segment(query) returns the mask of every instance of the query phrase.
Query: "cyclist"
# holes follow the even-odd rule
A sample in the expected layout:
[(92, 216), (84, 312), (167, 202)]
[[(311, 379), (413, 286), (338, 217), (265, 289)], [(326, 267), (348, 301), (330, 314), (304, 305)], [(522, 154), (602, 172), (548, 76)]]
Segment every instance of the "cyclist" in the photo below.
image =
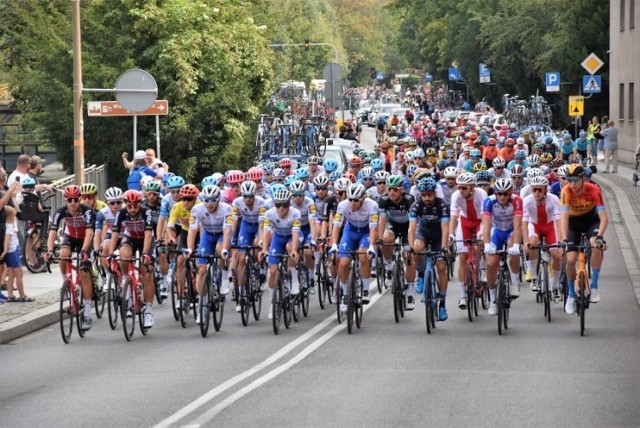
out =
[[(352, 182), (345, 178), (339, 178), (334, 184), (334, 193), (327, 198), (327, 202), (322, 213), (322, 226), (320, 236), (323, 237), (331, 236), (333, 223), (339, 203), (347, 199), (346, 196), (346, 192)], [(338, 269), (335, 264), (331, 263), (330, 266), (330, 280), (335, 284), (334, 280), (337, 276)], [(335, 287), (332, 299), (336, 297), (337, 290)], [(339, 237), (341, 240), (342, 234), (342, 229)]]
[[(255, 195), (259, 196), (263, 199), (267, 197), (268, 193), (268, 186), (263, 185), (264, 172), (261, 168), (257, 167), (251, 167), (247, 172), (246, 176), (246, 180), (254, 182), (256, 186)], [(202, 186), (203, 188), (206, 186)]]
[(462, 311), (467, 308), (465, 284), (466, 280), (467, 265), (469, 248), (463, 241), (475, 238), (480, 231), (482, 212), (484, 201), (488, 196), (484, 190), (476, 188), (476, 176), (472, 173), (462, 173), (457, 178), (458, 189), (452, 196), (450, 211), (449, 236), (449, 242), (456, 242), (456, 248), (460, 258), (458, 268), (458, 274), (460, 294), (460, 298), (458, 306)]
[[(429, 246), (435, 252), (447, 249), (447, 236), (449, 228), (449, 208), (441, 198), (436, 197), (437, 182), (431, 178), (423, 178), (418, 183), (418, 189), (420, 193), (420, 198), (410, 209), (410, 221), (408, 233), (408, 240), (414, 252), (419, 253)], [(444, 253), (435, 258), (440, 305), (438, 319), (443, 322), (448, 319), (446, 307), (446, 297), (448, 285), (448, 280)], [(416, 255), (416, 265), (418, 276), (416, 291), (421, 294), (424, 290), (424, 282), (425, 270), (424, 257)]]
[(367, 197), (374, 200), (374, 201), (378, 202), (380, 197), (387, 194), (386, 181), (390, 175), (387, 171), (382, 170), (375, 173), (374, 177), (376, 185), (371, 187), (372, 188), (367, 189)]
[[(172, 176), (167, 180), (166, 185), (168, 193), (163, 196), (160, 205), (160, 210), (158, 215), (158, 219), (155, 236), (158, 241), (163, 241), (168, 236), (166, 232), (166, 224), (169, 218), (171, 209), (177, 202), (181, 200), (180, 192), (180, 188), (186, 184), (183, 178), (179, 176)], [(168, 257), (166, 253), (161, 253), (159, 257), (160, 268), (163, 278), (161, 289), (161, 297), (168, 297), (168, 287), (172, 275), (169, 275), (169, 268)]]
[[(226, 260), (229, 254), (230, 241), (233, 218), (231, 206), (221, 201), (221, 192), (218, 186), (210, 185), (203, 188), (201, 194), (203, 203), (193, 207), (191, 211), (189, 229), (187, 239), (186, 253), (187, 257), (194, 253), (196, 239), (199, 233), (198, 256), (216, 255)], [(204, 297), (204, 280), (206, 276), (207, 259), (199, 256), (197, 260), (198, 274), (196, 282), (196, 289), (200, 299)], [(223, 284), (228, 281), (228, 271), (223, 276)], [(201, 324), (200, 314), (198, 310), (196, 323)], [(228, 288), (229, 284), (225, 287), (221, 283), (221, 288)], [(255, 186), (255, 183), (248, 181), (251, 185)]]
[(316, 156), (310, 156), (307, 161), (308, 167), (309, 167), (310, 179), (312, 180), (319, 175), (325, 172), (323, 166), (319, 166), (319, 163), (322, 162), (322, 159)]
[[(276, 255), (289, 254), (288, 264), (291, 276), (291, 295), (299, 295), (299, 281), (297, 265), (299, 257), (298, 251), (300, 228), (300, 212), (290, 206), (291, 192), (286, 189), (280, 189), (273, 194), (274, 206), (268, 210), (265, 216), (261, 256), (263, 258), (268, 255), (269, 273), (269, 283), (270, 303), (272, 303), (279, 261)], [(272, 305), (270, 304), (268, 319), (273, 319)]]
[[(263, 225), (267, 209), (266, 202), (262, 197), (256, 195), (256, 186), (254, 182), (250, 181), (244, 181), (240, 187), (241, 197), (235, 199), (232, 204), (232, 218), (233, 230), (239, 228), (237, 244), (243, 246), (258, 244), (261, 239)], [(240, 256), (237, 261), (238, 283), (243, 285), (245, 261), (244, 257)], [(210, 198), (214, 199), (219, 191), (216, 187), (211, 190), (212, 196)], [(238, 300), (236, 308), (236, 312), (240, 312), (241, 308)], [(238, 253), (243, 254), (247, 251), (239, 248)], [(238, 221), (240, 216), (242, 216), (242, 220), (238, 226)]]
[(563, 134), (563, 141), (560, 147), (560, 151), (562, 160), (566, 162), (569, 161), (570, 156), (571, 156), (576, 152), (576, 148), (570, 134)]
[(245, 181), (245, 174), (241, 171), (233, 170), (228, 172), (226, 176), (225, 182), (227, 183), (227, 187), (222, 191), (222, 201), (228, 204), (232, 204), (235, 199), (241, 196), (240, 187), (241, 183)]
[(80, 186), (81, 192), (81, 200), (83, 204), (89, 206), (94, 213), (104, 208), (108, 205), (103, 201), (96, 199), (98, 191), (96, 185), (92, 183), (85, 183)]
[[(568, 246), (567, 253), (566, 269), (568, 284), (568, 296), (565, 308), (566, 314), (574, 314), (576, 309), (574, 285), (575, 287), (577, 253), (576, 246), (580, 241), (581, 234), (585, 232), (593, 248), (606, 246), (603, 236), (608, 225), (608, 216), (605, 208), (600, 189), (594, 184), (585, 182), (584, 176), (585, 170), (581, 164), (571, 164), (567, 169), (567, 178), (568, 184), (563, 187), (561, 193), (561, 226), (560, 230), (561, 240), (566, 242)], [(603, 251), (593, 250), (591, 254), (591, 266), (592, 270), (590, 302), (595, 303), (600, 302), (600, 296), (598, 290), (598, 281), (603, 258)]]
[(497, 315), (497, 306), (495, 302), (496, 292), (496, 282), (499, 260), (499, 256), (495, 254), (498, 249), (508, 248), (510, 270), (511, 274), (510, 294), (515, 300), (519, 295), (520, 245), (522, 238), (522, 218), (523, 214), (522, 201), (519, 196), (512, 193), (512, 182), (506, 178), (501, 178), (494, 183), (495, 194), (485, 199), (483, 209), (483, 230), (484, 252), (486, 256), (486, 270), (490, 296), (489, 315)]
[[(549, 192), (548, 180), (543, 176), (533, 178), (530, 183), (532, 194), (523, 199), (523, 243), (525, 248), (538, 246), (542, 237), (546, 245), (553, 245), (557, 243), (557, 234), (559, 229), (560, 211), (560, 201), (557, 196)], [(559, 289), (559, 283), (562, 255), (561, 249), (554, 248), (549, 250), (553, 259), (552, 263), (553, 279), (553, 295), (554, 301), (559, 301), (560, 296)], [(531, 287), (533, 291), (538, 291), (537, 279), (538, 281), (537, 263), (538, 251), (528, 251), (528, 269), (532, 274), (532, 280)]]
[(456, 190), (456, 179), (459, 174), (457, 168), (453, 166), (450, 166), (444, 169), (444, 179), (440, 180), (440, 186), (442, 190), (443, 194), (443, 200), (447, 208), (449, 208), (451, 204), (451, 197)]
[[(339, 274), (340, 286), (343, 296), (340, 306), (341, 313), (347, 311), (347, 283), (352, 250), (360, 252), (360, 274), (363, 290), (362, 304), (370, 303), (369, 288), (371, 280), (371, 268), (367, 256), (374, 257), (376, 253), (375, 249), (371, 243), (376, 242), (378, 221), (378, 206), (374, 201), (365, 198), (366, 192), (362, 184), (355, 183), (350, 185), (346, 192), (347, 200), (339, 203), (333, 223), (331, 254), (338, 254), (338, 241), (340, 249)], [(339, 235), (344, 225), (344, 232), (341, 239)]]
[[(86, 331), (92, 327), (91, 308), (93, 290), (90, 274), (90, 253), (92, 248), (95, 224), (95, 215), (91, 208), (81, 203), (81, 188), (76, 185), (67, 185), (62, 192), (66, 203), (55, 212), (49, 231), (47, 246), (48, 251), (44, 256), (45, 260), (49, 261), (53, 255), (54, 247), (58, 229), (64, 219), (65, 228), (60, 250), (61, 259), (69, 258), (72, 252), (81, 251), (82, 263), (79, 267), (78, 273), (82, 287), (82, 294), (84, 301), (84, 314), (81, 329)], [(63, 281), (67, 280), (63, 273), (67, 270), (68, 260), (60, 260), (60, 270), (63, 274)]]
[(314, 265), (313, 252), (316, 247), (316, 240), (318, 232), (316, 228), (316, 219), (317, 213), (315, 204), (312, 198), (308, 197), (305, 192), (306, 183), (296, 179), (288, 188), (292, 194), (291, 206), (300, 212), (300, 238), (302, 246), (307, 245), (311, 248), (304, 249), (304, 258), (311, 284), (307, 284), (310, 288), (312, 295), (315, 291), (313, 278), (314, 274)]
[[(110, 248), (111, 232), (116, 216), (122, 207), (122, 201), (123, 193), (121, 189), (117, 187), (111, 187), (105, 191), (105, 196), (108, 206), (100, 210), (96, 214), (96, 223), (95, 227), (93, 248), (104, 256), (110, 256), (109, 250)], [(106, 280), (103, 286), (105, 292), (111, 277), (111, 273), (107, 259), (104, 257), (101, 262), (105, 269), (106, 274)]]
[(505, 145), (500, 151), (499, 156), (503, 158), (505, 162), (509, 162), (513, 160), (515, 156), (516, 151), (515, 148), (515, 140), (512, 138), (507, 138)]
[(513, 187), (512, 191), (516, 192), (518, 194), (522, 189), (525, 185), (524, 178), (524, 170), (522, 165), (516, 165), (509, 170)]
[(517, 150), (515, 154), (514, 159), (507, 164), (507, 168), (510, 170), (516, 165), (521, 165), (524, 170), (528, 169), (530, 165), (526, 159), (526, 152), (523, 150)]

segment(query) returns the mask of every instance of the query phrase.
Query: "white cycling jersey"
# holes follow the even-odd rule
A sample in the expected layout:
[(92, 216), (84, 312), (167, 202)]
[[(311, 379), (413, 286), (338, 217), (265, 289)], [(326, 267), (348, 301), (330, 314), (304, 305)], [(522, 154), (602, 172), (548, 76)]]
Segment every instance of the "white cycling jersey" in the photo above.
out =
[(234, 200), (232, 204), (232, 210), (233, 220), (237, 221), (240, 216), (243, 221), (253, 224), (258, 224), (264, 221), (265, 216), (267, 209), (266, 201), (261, 196), (256, 196), (251, 207), (247, 205), (243, 197), (239, 197)]
[(300, 232), (301, 223), (300, 219), (301, 215), (298, 209), (290, 207), (285, 217), (280, 217), (277, 213), (277, 208), (274, 207), (269, 209), (266, 214), (263, 228), (266, 232), (271, 231), (278, 235), (285, 236), (289, 236), (294, 232)]
[(523, 199), (523, 221), (543, 225), (559, 220), (561, 216), (560, 205), (560, 199), (555, 195), (548, 192), (543, 204), (538, 204), (532, 194), (524, 198)]
[(475, 188), (471, 197), (467, 199), (463, 198), (459, 190), (457, 190), (452, 194), (450, 212), (452, 216), (458, 216), (456, 217), (472, 220), (480, 220), (482, 217), (484, 200), (488, 197), (487, 193), (483, 189)]
[(364, 199), (361, 207), (359, 210), (355, 211), (351, 209), (351, 201), (346, 200), (339, 203), (333, 224), (339, 227), (343, 225), (345, 221), (351, 226), (359, 229), (366, 228), (375, 228), (377, 227), (379, 215), (378, 204), (374, 201), (370, 199)]
[(232, 227), (233, 221), (232, 210), (230, 205), (220, 201), (217, 208), (213, 213), (208, 212), (205, 204), (200, 204), (192, 207), (189, 225), (189, 229), (197, 230), (201, 226), (207, 233), (214, 234), (222, 233), (223, 229)]
[(317, 213), (315, 204), (312, 198), (305, 196), (304, 200), (301, 205), (295, 204), (293, 198), (291, 202), (291, 207), (298, 209), (300, 213), (301, 226), (307, 226), (309, 223), (309, 219), (310, 215), (314, 220)]

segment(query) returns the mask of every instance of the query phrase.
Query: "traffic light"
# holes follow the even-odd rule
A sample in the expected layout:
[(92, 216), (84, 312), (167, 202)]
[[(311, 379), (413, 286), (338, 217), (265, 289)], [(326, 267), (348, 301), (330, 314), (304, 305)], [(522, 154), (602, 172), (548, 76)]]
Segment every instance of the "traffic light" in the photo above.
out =
[(310, 46), (309, 39), (305, 39), (304, 44), (304, 48), (307, 52), (308, 51)]
[(375, 79), (376, 77), (377, 71), (376, 73), (376, 69), (373, 65), (371, 68), (370, 66), (370, 75), (371, 79)]

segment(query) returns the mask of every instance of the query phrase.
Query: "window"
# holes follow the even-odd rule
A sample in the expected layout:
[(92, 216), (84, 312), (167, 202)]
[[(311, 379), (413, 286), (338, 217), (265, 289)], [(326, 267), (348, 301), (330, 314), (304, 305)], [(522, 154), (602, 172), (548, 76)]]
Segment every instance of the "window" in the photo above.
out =
[(629, 0), (629, 4), (630, 8), (629, 13), (629, 29), (634, 29), (635, 27), (635, 0)]
[(620, 31), (624, 31), (625, 21), (625, 0), (620, 0)]
[(634, 93), (634, 84), (632, 81), (628, 86), (628, 97), (629, 101), (628, 110), (628, 120), (630, 121), (634, 121), (635, 116)]
[(624, 110), (625, 100), (624, 83), (620, 83), (619, 86), (619, 108), (618, 106), (619, 112), (619, 120), (624, 120)]

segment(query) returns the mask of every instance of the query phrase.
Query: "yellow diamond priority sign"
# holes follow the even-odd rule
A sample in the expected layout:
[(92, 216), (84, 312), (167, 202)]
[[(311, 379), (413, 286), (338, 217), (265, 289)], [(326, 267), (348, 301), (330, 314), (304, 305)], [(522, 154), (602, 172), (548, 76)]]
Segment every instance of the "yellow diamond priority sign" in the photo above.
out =
[(569, 116), (584, 116), (584, 96), (569, 96)]
[(591, 75), (595, 74), (604, 64), (604, 63), (595, 53), (591, 53), (581, 64), (584, 69)]

